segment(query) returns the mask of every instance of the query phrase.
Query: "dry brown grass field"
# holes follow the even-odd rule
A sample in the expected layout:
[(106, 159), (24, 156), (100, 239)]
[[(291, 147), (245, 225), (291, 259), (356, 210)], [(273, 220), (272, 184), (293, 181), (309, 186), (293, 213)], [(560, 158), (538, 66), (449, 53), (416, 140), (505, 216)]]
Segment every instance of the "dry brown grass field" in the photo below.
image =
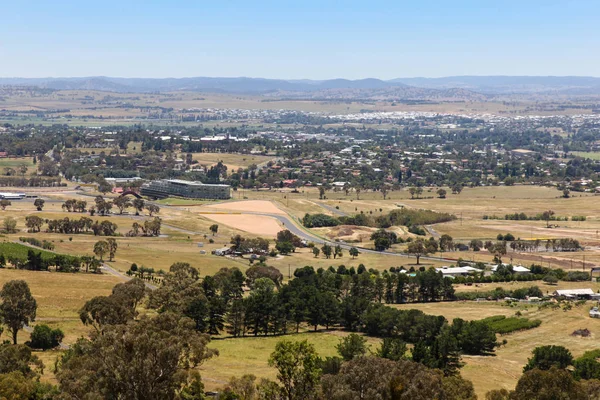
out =
[[(38, 305), (36, 321), (32, 326), (36, 324), (45, 324), (53, 328), (59, 328), (66, 334), (62, 344), (68, 345), (73, 344), (79, 337), (87, 336), (91, 328), (84, 326), (79, 319), (78, 311), (91, 297), (109, 295), (116, 284), (122, 282), (120, 278), (108, 274), (61, 273), (19, 270), (4, 268), (0, 270), (0, 286), (11, 280), (26, 280)], [(43, 380), (55, 383), (53, 369), (56, 359), (61, 355), (63, 351), (52, 351), (34, 352), (44, 363), (44, 371)], [(21, 331), (18, 337), (20, 344), (29, 340), (29, 332)], [(7, 339), (6, 332), (3, 339)]]
[[(432, 209), (462, 215), (462, 220), (433, 226), (437, 233), (449, 233), (458, 240), (468, 240), (475, 237), (494, 238), (496, 234), (509, 232), (522, 237), (574, 237), (586, 242), (589, 247), (585, 252), (520, 254), (509, 252), (505, 259), (528, 264), (535, 262), (553, 266), (572, 259), (577, 270), (585, 254), (588, 267), (600, 260), (594, 232), (600, 225), (594, 195), (560, 199), (557, 190), (525, 186), (510, 187), (466, 188), (460, 195), (451, 195), (446, 199), (411, 199), (407, 191), (393, 192), (385, 202), (379, 193), (361, 193), (361, 199), (341, 193), (327, 193), (328, 200), (321, 201), (315, 188), (298, 194), (275, 191), (240, 191), (233, 196), (250, 201), (209, 202), (193, 205), (175, 201), (172, 207), (163, 206), (159, 214), (163, 220), (163, 238), (117, 237), (119, 248), (113, 266), (124, 272), (132, 263), (165, 270), (176, 261), (188, 262), (199, 269), (202, 275), (215, 273), (219, 268), (237, 266), (244, 272), (251, 265), (247, 259), (234, 259), (210, 255), (211, 250), (225, 246), (233, 235), (257, 236), (232, 222), (219, 223), (219, 232), (214, 237), (210, 234), (211, 216), (224, 215), (250, 221), (246, 212), (288, 213), (297, 218), (308, 212), (322, 212), (332, 214), (323, 204), (351, 213), (363, 211), (377, 215), (402, 206)], [(500, 337), (507, 340), (494, 357), (464, 357), (463, 377), (473, 380), (479, 396), (491, 389), (514, 386), (532, 349), (541, 344), (557, 344), (567, 346), (576, 356), (596, 347), (600, 321), (591, 319), (586, 315), (590, 304), (567, 311), (546, 309), (540, 310), (534, 305), (507, 306), (495, 302), (457, 302), (401, 305), (400, 308), (418, 308), (429, 314), (443, 315), (450, 320), (454, 318), (477, 319), (494, 315), (512, 315), (519, 310), (526, 317), (542, 319), (542, 325), (537, 328)], [(67, 335), (66, 343), (71, 343), (78, 337), (87, 333), (87, 329), (79, 322), (77, 311), (86, 300), (97, 295), (108, 294), (119, 278), (108, 275), (46, 273), (1, 269), (0, 283), (16, 278), (27, 280), (40, 305), (38, 321), (62, 328)], [(220, 350), (221, 355), (200, 367), (208, 389), (220, 387), (232, 376), (251, 371), (258, 376), (274, 378), (276, 372), (266, 363), (279, 337), (214, 340), (211, 346)], [(36, 212), (31, 200), (16, 201), (4, 211), (0, 211), (0, 220), (7, 216), (16, 217), (20, 233), (4, 236), (3, 240), (17, 241), (20, 235), (53, 241), (58, 252), (73, 254), (92, 254), (93, 243), (102, 238), (91, 235), (31, 234), (23, 232), (25, 215), (37, 214), (45, 218), (77, 218), (85, 214), (62, 212), (60, 202), (47, 202), (43, 212)], [(309, 265), (319, 268), (343, 266), (356, 268), (360, 264), (379, 270), (402, 266), (408, 268), (416, 263), (412, 258), (363, 253), (354, 260), (346, 253), (338, 259), (315, 258), (309, 249), (298, 249), (295, 254), (268, 259), (268, 264), (278, 268), (286, 278), (297, 268)], [(484, 213), (501, 215), (511, 212), (537, 213), (552, 208), (558, 216), (587, 215), (589, 220), (581, 223), (559, 222), (560, 228), (547, 229), (543, 221), (501, 221), (480, 219)], [(499, 286), (512, 289), (536, 284), (546, 293), (560, 288), (590, 288), (600, 291), (600, 284), (589, 282), (561, 282), (557, 285), (547, 285), (540, 282), (517, 282), (474, 285), (456, 285), (456, 291), (487, 291)], [(289, 339), (309, 339), (322, 356), (334, 355), (341, 331), (294, 334)], [(93, 218), (108, 219), (118, 224), (120, 233), (125, 233), (133, 223), (149, 217), (130, 215)], [(492, 257), (488, 252), (444, 252), (444, 256), (490, 262)], [(73, 191), (45, 193), (45, 197), (60, 200), (81, 196)], [(587, 327), (594, 334), (590, 340), (571, 336), (573, 330)], [(49, 367), (54, 361), (58, 352), (39, 353)], [(451, 262), (422, 260), (424, 267), (447, 265)], [(328, 234), (326, 228), (314, 231), (322, 236)], [(94, 197), (83, 196), (90, 205)], [(369, 339), (374, 349), (378, 340)], [(52, 380), (51, 372), (44, 379)]]
[[(277, 342), (283, 339), (297, 341), (306, 340), (314, 345), (317, 352), (322, 358), (337, 355), (336, 346), (343, 337), (349, 333), (334, 330), (330, 331), (307, 332), (302, 329), (302, 333), (285, 336), (254, 337), (219, 339), (212, 341), (209, 346), (219, 350), (219, 356), (209, 360), (200, 367), (200, 372), (207, 389), (216, 389), (225, 385), (231, 377), (251, 373), (262, 378), (276, 379), (276, 370), (268, 366), (268, 360)], [(367, 338), (367, 345), (371, 351), (375, 351), (379, 346), (380, 340), (375, 338)]]
[[(498, 234), (512, 233), (516, 238), (529, 239), (575, 238), (586, 246), (586, 251), (573, 253), (529, 253), (521, 254), (509, 252), (507, 258), (513, 257), (515, 261), (521, 260), (526, 264), (537, 262), (548, 263), (568, 269), (573, 259), (575, 268), (581, 268), (584, 255), (589, 265), (600, 262), (600, 255), (597, 250), (600, 245), (600, 210), (597, 206), (598, 198), (592, 194), (576, 193), (569, 199), (561, 198), (559, 192), (553, 188), (520, 185), (512, 187), (491, 187), (465, 188), (460, 195), (449, 194), (445, 200), (436, 197), (433, 189), (424, 191), (423, 197), (431, 198), (412, 199), (407, 190), (393, 191), (388, 195), (388, 200), (384, 200), (379, 192), (361, 192), (359, 201), (353, 193), (347, 196), (342, 192), (326, 192), (327, 200), (318, 200), (318, 192), (315, 188), (305, 189), (299, 194), (277, 191), (243, 191), (238, 195), (250, 199), (268, 199), (278, 204), (280, 208), (300, 219), (305, 213), (322, 213), (334, 215), (330, 210), (320, 207), (320, 204), (326, 204), (350, 215), (362, 212), (375, 216), (381, 215), (399, 207), (420, 208), (451, 213), (457, 216), (457, 220), (432, 226), (437, 234), (450, 234), (456, 241), (467, 242), (472, 239), (495, 240)], [(559, 227), (547, 228), (545, 221), (526, 221), (484, 220), (483, 215), (495, 215), (502, 217), (506, 214), (523, 212), (533, 216), (546, 210), (553, 210), (559, 217), (586, 216), (587, 220), (582, 222), (566, 221), (558, 221), (551, 223)], [(487, 251), (462, 253), (456, 252), (444, 253), (445, 256), (456, 259), (461, 258), (490, 262), (492, 257)], [(558, 259), (559, 263), (553, 262)]]
[[(505, 335), (499, 337), (500, 342), (506, 338), (507, 344), (496, 349), (496, 355), (487, 357), (477, 356), (467, 356), (463, 357), (464, 366), (461, 371), (461, 375), (473, 382), (479, 398), (483, 398), (487, 391), (500, 388), (513, 389), (522, 372), (523, 368), (535, 347), (545, 345), (561, 345), (567, 347), (575, 357), (581, 356), (585, 351), (598, 349), (598, 335), (600, 335), (600, 320), (589, 318), (588, 313), (591, 302), (567, 311), (546, 309), (540, 310), (537, 305), (522, 305), (514, 307), (509, 307), (500, 302), (485, 302), (481, 303), (467, 302), (454, 302), (450, 303), (410, 304), (398, 306), (405, 309), (419, 309), (429, 314), (445, 316), (449, 320), (458, 317), (465, 319), (479, 319), (495, 315), (513, 315), (519, 310), (524, 317), (541, 320), (542, 324), (537, 328)], [(573, 331), (585, 328), (592, 330), (592, 337), (586, 338), (572, 336)]]

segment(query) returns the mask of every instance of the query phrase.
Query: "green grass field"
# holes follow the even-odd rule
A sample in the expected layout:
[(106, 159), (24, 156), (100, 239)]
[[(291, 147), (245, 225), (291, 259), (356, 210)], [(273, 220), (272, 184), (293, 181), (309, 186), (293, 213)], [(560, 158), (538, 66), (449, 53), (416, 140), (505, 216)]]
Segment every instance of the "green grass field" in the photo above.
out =
[(11, 257), (26, 259), (28, 254), (28, 250), (32, 250), (37, 253), (41, 253), (42, 259), (46, 260), (54, 257), (54, 253), (49, 252), (44, 250), (40, 248), (28, 246), (22, 244), (7, 242), (0, 242), (0, 254), (4, 255), (7, 259)]
[(592, 160), (600, 160), (600, 152), (588, 152), (574, 151), (570, 153), (578, 157), (588, 158)]
[[(307, 332), (285, 336), (253, 337), (221, 339), (214, 340), (210, 343), (209, 347), (219, 350), (219, 356), (206, 362), (200, 369), (202, 377), (207, 389), (216, 389), (225, 385), (231, 376), (239, 376), (250, 373), (260, 377), (276, 379), (276, 370), (268, 366), (268, 360), (275, 347), (276, 343), (282, 340), (288, 340), (297, 341), (306, 340), (313, 344), (318, 354), (323, 358), (337, 355), (336, 346), (343, 337), (349, 333), (336, 330), (332, 331)], [(371, 351), (375, 351), (379, 345), (379, 339), (368, 338), (368, 345)]]
[[(258, 165), (274, 159), (274, 157), (268, 156), (248, 154), (222, 153), (192, 153), (193, 159), (202, 165), (212, 165), (216, 164), (220, 161), (228, 167), (228, 172), (230, 173), (240, 168), (246, 168), (251, 165), (254, 164)], [(180, 158), (185, 159), (185, 154), (182, 154)]]

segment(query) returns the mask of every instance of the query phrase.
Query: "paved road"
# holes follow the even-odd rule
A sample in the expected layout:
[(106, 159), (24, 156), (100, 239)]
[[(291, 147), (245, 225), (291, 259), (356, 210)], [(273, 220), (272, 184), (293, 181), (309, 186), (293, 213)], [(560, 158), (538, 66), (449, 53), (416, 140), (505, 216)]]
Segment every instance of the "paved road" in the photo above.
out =
[[(381, 255), (409, 258), (413, 258), (415, 257), (405, 253), (400, 253), (388, 251), (379, 251), (362, 247), (355, 244), (346, 244), (325, 239), (316, 235), (305, 228), (301, 227), (288, 216), (286, 215), (258, 212), (243, 212), (240, 214), (245, 214), (260, 215), (275, 218), (294, 234), (305, 240), (319, 244), (339, 245), (343, 249), (349, 250), (350, 248), (355, 247), (362, 253), (376, 254)], [(439, 257), (430, 257), (422, 256), (421, 260), (439, 261)]]
[[(122, 273), (111, 266), (105, 263), (102, 263), (102, 271), (103, 271), (109, 274), (120, 278), (126, 281), (130, 280), (133, 278), (131, 277)], [(146, 287), (151, 290), (153, 290), (157, 289), (157, 287), (147, 282), (145, 282)]]
[(428, 225), (424, 228), (435, 238), (438, 239), (442, 236), (431, 226), (433, 225)]
[(329, 211), (336, 215), (341, 216), (347, 216), (348, 214), (332, 206), (322, 203), (314, 203), (323, 208), (324, 208)]
[[(390, 256), (408, 258), (414, 257), (407, 254), (388, 251), (378, 251), (361, 247), (355, 244), (352, 245), (333, 241), (323, 238), (302, 227), (300, 223), (295, 221), (287, 214), (279, 214), (259, 212), (240, 212), (240, 214), (248, 214), (265, 216), (273, 218), (277, 220), (294, 234), (307, 241), (319, 244), (323, 244), (327, 243), (334, 246), (339, 244), (342, 249), (348, 250), (354, 246), (363, 253), (376, 254)], [(190, 235), (202, 235), (207, 232), (198, 232), (182, 228), (163, 222), (161, 226), (171, 229)], [(106, 264), (103, 264), (103, 269), (107, 272), (126, 280), (131, 278), (117, 271)], [(172, 206), (160, 205), (160, 207), (177, 209), (189, 211), (188, 207), (182, 206)], [(333, 207), (323, 204), (318, 205), (335, 212), (342, 213)], [(426, 260), (439, 260), (439, 258), (422, 256), (421, 259)], [(143, 219), (143, 216), (135, 216), (127, 214), (128, 217)], [(430, 232), (433, 236), (439, 235), (432, 228)], [(155, 289), (156, 287), (147, 283), (146, 285), (151, 289)], [(111, 216), (119, 216), (119, 214), (111, 214)], [(428, 230), (432, 227), (428, 226)]]
[[(355, 247), (362, 253), (366, 253), (405, 258), (413, 258), (415, 257), (405, 253), (400, 253), (388, 251), (378, 251), (361, 247), (355, 244), (347, 244), (339, 242), (331, 241), (316, 235), (305, 228), (301, 226), (299, 222), (295, 222), (288, 214), (281, 214), (258, 212), (243, 211), (239, 214), (246, 214), (266, 216), (277, 220), (294, 234), (304, 240), (318, 244), (322, 244), (339, 245), (343, 249), (349, 250), (350, 248)], [(176, 227), (172, 225), (163, 224), (163, 226), (167, 227), (192, 235), (201, 235), (205, 233), (191, 231)], [(440, 257), (432, 257), (422, 256), (420, 260), (440, 261)], [(181, 206), (167, 206), (163, 205), (160, 207), (165, 207), (189, 211), (188, 208)]]

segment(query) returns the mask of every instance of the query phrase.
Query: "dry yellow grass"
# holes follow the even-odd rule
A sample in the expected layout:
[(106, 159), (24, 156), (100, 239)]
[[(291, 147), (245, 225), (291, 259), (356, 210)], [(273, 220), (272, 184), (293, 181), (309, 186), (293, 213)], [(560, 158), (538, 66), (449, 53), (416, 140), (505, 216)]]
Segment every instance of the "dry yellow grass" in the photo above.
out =
[[(80, 336), (88, 331), (81, 323), (78, 316), (78, 311), (86, 301), (95, 296), (108, 295), (114, 286), (122, 280), (111, 275), (105, 275), (78, 273), (56, 273), (8, 269), (0, 269), (0, 286), (11, 280), (25, 280), (30, 287), (32, 293), (38, 304), (36, 323), (44, 323), (62, 328), (65, 333), (65, 343), (72, 343)], [(28, 335), (22, 332), (18, 340), (23, 342), (28, 340)]]
[[(209, 346), (219, 350), (219, 356), (206, 362), (200, 369), (202, 377), (207, 389), (217, 389), (224, 386), (232, 376), (239, 377), (245, 374), (253, 374), (260, 378), (276, 379), (276, 370), (268, 366), (268, 360), (275, 347), (276, 343), (282, 340), (288, 340), (297, 341), (306, 340), (314, 345), (317, 352), (323, 358), (337, 354), (335, 346), (339, 343), (340, 339), (350, 333), (338, 331), (322, 331), (318, 332), (307, 332), (285, 336), (253, 337), (221, 339), (212, 341)], [(368, 345), (372, 351), (376, 351), (380, 341), (374, 338), (368, 338)]]
[[(541, 320), (542, 324), (537, 328), (498, 337), (500, 341), (506, 338), (507, 344), (496, 349), (496, 355), (488, 357), (472, 356), (462, 357), (465, 365), (461, 371), (463, 377), (473, 382), (479, 398), (483, 398), (487, 391), (500, 388), (513, 389), (522, 373), (522, 369), (535, 347), (545, 345), (561, 345), (569, 348), (575, 357), (582, 355), (585, 351), (597, 349), (597, 339), (600, 332), (600, 320), (589, 318), (588, 314), (590, 302), (585, 306), (576, 307), (568, 311), (544, 309), (538, 311), (538, 306), (532, 305), (513, 307), (506, 306), (499, 302), (476, 303), (472, 302), (453, 302), (451, 303), (413, 304), (399, 306), (405, 309), (419, 309), (429, 314), (445, 316), (449, 320), (458, 317), (469, 320), (483, 318), (495, 315), (513, 315), (517, 311), (521, 311), (524, 317)], [(571, 336), (573, 330), (587, 328), (592, 331), (592, 338), (583, 338)]]
[(220, 224), (223, 224), (252, 234), (269, 238), (275, 238), (278, 232), (284, 229), (284, 228), (279, 221), (271, 217), (259, 215), (245, 215), (209, 213), (210, 214), (205, 214), (206, 217)]

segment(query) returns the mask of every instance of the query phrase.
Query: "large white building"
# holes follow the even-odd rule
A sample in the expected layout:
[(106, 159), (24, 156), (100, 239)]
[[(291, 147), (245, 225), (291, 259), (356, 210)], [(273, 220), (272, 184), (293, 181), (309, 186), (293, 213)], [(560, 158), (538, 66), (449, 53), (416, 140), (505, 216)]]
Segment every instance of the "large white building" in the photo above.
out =
[(591, 289), (587, 288), (585, 289), (570, 289), (556, 290), (552, 295), (559, 297), (564, 297), (568, 299), (575, 300), (583, 300), (583, 299), (587, 300), (591, 299), (592, 300), (600, 300), (600, 294), (596, 293)]
[(230, 192), (231, 186), (222, 184), (205, 184), (201, 182), (189, 181), (174, 179), (166, 179), (149, 182), (143, 185), (140, 190), (140, 194), (153, 198), (164, 198), (172, 196), (189, 198), (204, 199), (229, 199), (231, 196)]
[(459, 276), (467, 276), (471, 275), (475, 273), (480, 273), (482, 270), (469, 266), (463, 267), (446, 267), (436, 268), (436, 271), (442, 273), (444, 277), (449, 277), (453, 278)]
[[(512, 268), (514, 274), (522, 275), (529, 274), (532, 272), (527, 268), (520, 265), (513, 265)], [(494, 265), (496, 266), (492, 267), (492, 272), (496, 272), (499, 266), (500, 265)], [(510, 264), (501, 264), (504, 266), (508, 266)]]

